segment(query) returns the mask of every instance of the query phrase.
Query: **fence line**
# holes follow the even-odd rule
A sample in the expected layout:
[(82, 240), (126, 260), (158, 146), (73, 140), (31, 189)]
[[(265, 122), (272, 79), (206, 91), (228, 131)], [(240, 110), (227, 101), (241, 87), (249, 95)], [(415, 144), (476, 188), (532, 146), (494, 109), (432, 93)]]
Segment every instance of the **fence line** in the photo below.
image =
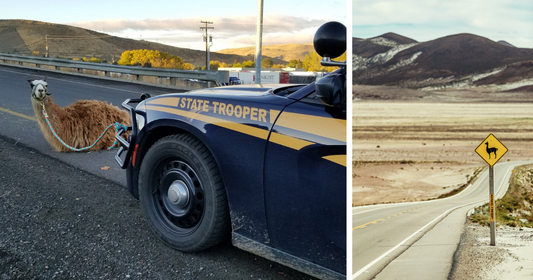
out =
[(214, 85), (220, 85), (229, 82), (229, 71), (223, 71), (178, 70), (170, 69), (148, 68), (130, 66), (126, 66), (107, 64), (86, 62), (55, 58), (49, 58), (17, 55), (0, 53), (0, 65), (5, 65), (26, 68), (36, 68), (40, 70), (47, 71), (73, 74), (98, 78), (159, 86), (182, 89), (187, 89), (203, 87), (207, 87), (208, 82), (214, 82)]

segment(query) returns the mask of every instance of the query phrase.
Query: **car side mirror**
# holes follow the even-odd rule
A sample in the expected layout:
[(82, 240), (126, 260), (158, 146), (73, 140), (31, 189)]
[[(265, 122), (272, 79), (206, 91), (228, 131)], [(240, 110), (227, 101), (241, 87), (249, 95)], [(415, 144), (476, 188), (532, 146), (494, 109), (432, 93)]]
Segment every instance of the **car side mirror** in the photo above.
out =
[(315, 88), (318, 99), (324, 104), (331, 107), (341, 107), (345, 106), (346, 102), (346, 78), (345, 69), (343, 69), (339, 72), (332, 73), (327, 75), (315, 82)]

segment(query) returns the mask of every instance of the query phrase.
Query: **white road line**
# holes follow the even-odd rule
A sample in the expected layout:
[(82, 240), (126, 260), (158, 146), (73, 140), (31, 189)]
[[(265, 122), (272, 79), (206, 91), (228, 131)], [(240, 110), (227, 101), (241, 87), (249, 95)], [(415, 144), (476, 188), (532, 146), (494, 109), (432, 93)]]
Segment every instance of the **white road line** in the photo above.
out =
[(455, 209), (466, 206), (470, 204), (476, 203), (477, 202), (472, 202), (470, 203), (465, 204), (458, 206), (457, 206), (448, 210), (427, 224), (402, 241), (394, 247), (389, 250), (362, 268), (354, 274), (353, 275), (352, 279), (354, 279), (363, 273), (369, 268), (385, 257), (392, 252), (398, 248), (418, 233), (436, 221), (443, 216)]

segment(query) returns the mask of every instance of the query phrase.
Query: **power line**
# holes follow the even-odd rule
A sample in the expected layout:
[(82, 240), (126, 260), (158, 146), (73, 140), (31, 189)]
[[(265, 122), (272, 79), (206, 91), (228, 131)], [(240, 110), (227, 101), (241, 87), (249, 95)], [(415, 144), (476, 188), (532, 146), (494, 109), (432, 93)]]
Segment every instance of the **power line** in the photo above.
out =
[(207, 21), (201, 21), (201, 23), (205, 23), (205, 27), (200, 27), (200, 30), (205, 30), (205, 35), (203, 38), (206, 43), (206, 70), (210, 70), (209, 53), (209, 43), (212, 42), (212, 36), (208, 36), (208, 29), (214, 29), (214, 27), (210, 27), (206, 26), (209, 24), (213, 24), (213, 22)]

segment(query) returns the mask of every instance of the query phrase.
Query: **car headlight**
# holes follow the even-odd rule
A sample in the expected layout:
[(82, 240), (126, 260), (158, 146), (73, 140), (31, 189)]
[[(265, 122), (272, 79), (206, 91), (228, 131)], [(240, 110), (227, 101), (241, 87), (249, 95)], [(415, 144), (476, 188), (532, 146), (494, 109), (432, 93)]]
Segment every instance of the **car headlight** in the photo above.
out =
[[(135, 116), (137, 124), (138, 131), (142, 130), (145, 125), (145, 121), (146, 121), (144, 116), (138, 113), (135, 113)], [(144, 101), (140, 103), (139, 103), (135, 110), (136, 112), (140, 111), (142, 112), (146, 112), (145, 106), (145, 102)]]

